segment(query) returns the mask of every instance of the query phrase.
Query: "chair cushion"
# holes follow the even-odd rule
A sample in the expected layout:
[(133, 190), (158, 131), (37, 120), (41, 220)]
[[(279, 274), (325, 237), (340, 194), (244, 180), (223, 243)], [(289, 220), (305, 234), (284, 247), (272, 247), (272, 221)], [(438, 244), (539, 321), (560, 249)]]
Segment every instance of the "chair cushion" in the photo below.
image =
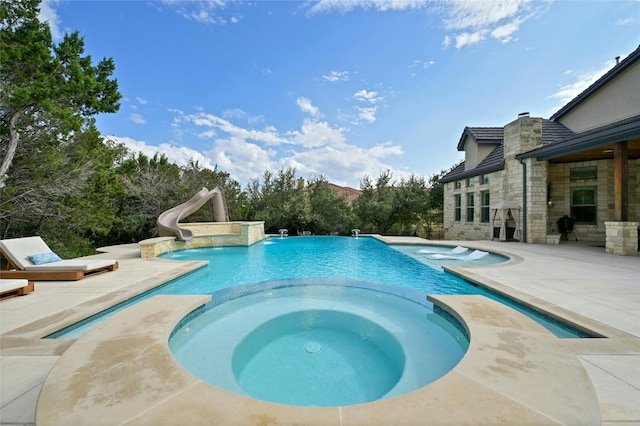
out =
[(52, 252), (47, 252), (49, 253), (45, 253), (30, 255), (26, 257), (35, 265), (38, 265), (50, 263), (57, 262), (62, 260), (58, 255)]

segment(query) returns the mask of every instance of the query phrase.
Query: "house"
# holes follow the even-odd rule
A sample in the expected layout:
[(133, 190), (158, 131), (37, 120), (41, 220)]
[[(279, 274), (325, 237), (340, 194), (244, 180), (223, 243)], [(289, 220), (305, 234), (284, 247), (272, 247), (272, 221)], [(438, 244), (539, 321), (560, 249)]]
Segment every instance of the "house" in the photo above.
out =
[(464, 152), (465, 160), (441, 179), (444, 186), (444, 223), (446, 239), (486, 239), (517, 240), (528, 243), (556, 244), (563, 240), (576, 240), (596, 242), (605, 246), (608, 253), (627, 255), (638, 255), (638, 226), (640, 219), (640, 46), (609, 71), (548, 119), (533, 117), (523, 112), (513, 121), (501, 127), (465, 127), (456, 148)]
[(363, 191), (349, 187), (340, 186), (332, 183), (328, 183), (330, 188), (340, 196), (345, 197), (347, 201), (350, 205), (357, 199), (359, 198)]

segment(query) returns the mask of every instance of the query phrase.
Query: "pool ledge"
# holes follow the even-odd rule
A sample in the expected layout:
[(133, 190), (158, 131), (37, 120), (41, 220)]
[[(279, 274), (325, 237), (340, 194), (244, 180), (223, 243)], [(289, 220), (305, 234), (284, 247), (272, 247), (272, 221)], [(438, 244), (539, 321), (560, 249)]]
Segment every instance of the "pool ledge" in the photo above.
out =
[(556, 337), (532, 320), (505, 306), (481, 296), (434, 296), (429, 299), (461, 320), (470, 333), (471, 341), (467, 354), (452, 371), (432, 384), (405, 395), (371, 403), (340, 407), (302, 407), (274, 404), (237, 395), (203, 382), (186, 371), (173, 357), (168, 346), (168, 338), (175, 325), (192, 310), (208, 301), (210, 296), (176, 296), (162, 295), (143, 301), (115, 315), (74, 343), (58, 361), (44, 383), (37, 406), (36, 421), (37, 425), (84, 424), (134, 425), (217, 424), (306, 424), (311, 425), (414, 424), (418, 418), (437, 424), (600, 424), (599, 403), (590, 380), (570, 344)]

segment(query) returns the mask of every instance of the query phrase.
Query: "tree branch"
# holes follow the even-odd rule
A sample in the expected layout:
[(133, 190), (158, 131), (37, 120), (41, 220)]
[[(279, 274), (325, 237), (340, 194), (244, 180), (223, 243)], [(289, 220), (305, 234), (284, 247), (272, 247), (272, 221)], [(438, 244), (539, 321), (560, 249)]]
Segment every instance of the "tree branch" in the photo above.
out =
[(1, 165), (0, 166), (0, 188), (4, 188), (7, 177), (8, 177), (7, 172), (13, 160), (18, 144), (20, 135), (16, 128), (16, 123), (20, 115), (26, 111), (30, 106), (25, 106), (14, 111), (9, 118), (9, 141), (6, 153)]

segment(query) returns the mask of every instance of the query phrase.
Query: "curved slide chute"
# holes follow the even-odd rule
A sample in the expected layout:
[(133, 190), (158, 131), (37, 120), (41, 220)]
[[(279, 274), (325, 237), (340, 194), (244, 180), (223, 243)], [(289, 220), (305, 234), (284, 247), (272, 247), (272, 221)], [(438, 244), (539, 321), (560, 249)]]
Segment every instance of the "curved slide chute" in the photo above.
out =
[(188, 241), (193, 238), (193, 231), (179, 227), (179, 221), (198, 211), (206, 202), (210, 202), (210, 209), (212, 218), (214, 222), (228, 222), (229, 220), (226, 205), (222, 191), (217, 187), (210, 191), (205, 187), (187, 201), (162, 213), (157, 220), (157, 224), (160, 236), (176, 236), (177, 240)]

